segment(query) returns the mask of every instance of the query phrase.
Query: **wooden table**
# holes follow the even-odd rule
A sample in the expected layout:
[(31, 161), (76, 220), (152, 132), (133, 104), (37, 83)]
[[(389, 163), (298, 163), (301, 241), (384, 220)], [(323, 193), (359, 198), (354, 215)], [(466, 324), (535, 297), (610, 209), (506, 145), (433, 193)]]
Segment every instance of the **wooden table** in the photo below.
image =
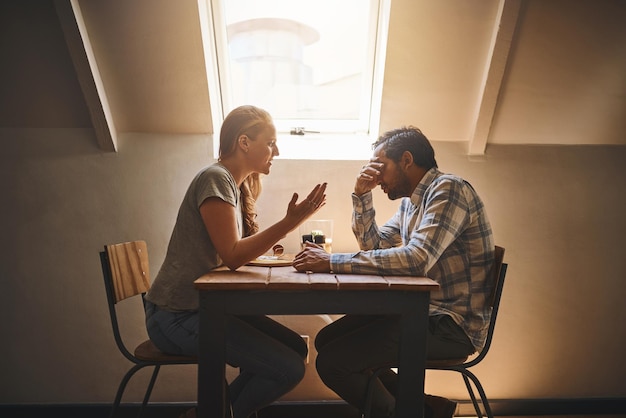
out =
[(428, 307), (430, 292), (439, 288), (437, 283), (428, 278), (343, 274), (303, 273), (295, 271), (293, 267), (270, 267), (244, 266), (235, 271), (224, 269), (214, 270), (194, 281), (200, 299), (198, 390), (198, 417), (224, 418), (225, 414), (225, 370), (224, 321), (225, 315), (259, 315), (366, 314), (398, 314), (401, 319), (401, 336), (399, 349), (398, 386), (396, 397), (396, 418), (422, 417), (423, 413), (423, 393), (425, 372)]

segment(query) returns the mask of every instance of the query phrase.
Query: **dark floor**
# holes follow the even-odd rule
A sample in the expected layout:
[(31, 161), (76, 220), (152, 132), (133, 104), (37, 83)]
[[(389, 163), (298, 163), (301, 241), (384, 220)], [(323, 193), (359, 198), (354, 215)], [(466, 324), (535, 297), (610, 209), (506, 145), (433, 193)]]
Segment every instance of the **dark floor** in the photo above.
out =
[[(75, 418), (108, 418), (111, 408), (107, 405), (0, 405), (0, 418), (47, 418), (52, 417)], [(581, 404), (574, 404), (566, 408), (544, 407), (533, 409), (523, 406), (520, 410), (526, 415), (514, 415), (510, 412), (511, 408), (497, 404), (492, 406), (497, 417), (520, 418), (626, 418), (626, 413), (621, 403), (614, 405), (609, 408), (595, 407), (596, 413), (588, 413), (589, 409)], [(329, 403), (273, 405), (259, 412), (258, 418), (361, 418), (356, 410), (345, 404), (333, 402)], [(150, 406), (143, 414), (143, 418), (176, 418), (193, 405), (185, 404), (161, 404), (154, 406)], [(115, 418), (136, 418), (139, 408), (135, 406), (124, 405), (118, 411)], [(460, 405), (455, 416), (462, 417), (473, 417), (471, 403), (467, 405)], [(559, 403), (553, 404), (558, 407)]]

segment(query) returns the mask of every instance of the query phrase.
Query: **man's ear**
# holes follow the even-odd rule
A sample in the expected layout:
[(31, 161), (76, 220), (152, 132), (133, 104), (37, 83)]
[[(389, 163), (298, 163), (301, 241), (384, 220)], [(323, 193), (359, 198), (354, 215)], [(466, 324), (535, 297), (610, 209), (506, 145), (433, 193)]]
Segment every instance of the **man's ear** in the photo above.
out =
[(238, 139), (238, 143), (240, 147), (244, 152), (248, 152), (249, 144), (249, 137), (248, 139), (247, 135), (240, 135)]
[(413, 155), (408, 151), (404, 151), (400, 159), (400, 164), (403, 170), (408, 170), (414, 162), (413, 159)]

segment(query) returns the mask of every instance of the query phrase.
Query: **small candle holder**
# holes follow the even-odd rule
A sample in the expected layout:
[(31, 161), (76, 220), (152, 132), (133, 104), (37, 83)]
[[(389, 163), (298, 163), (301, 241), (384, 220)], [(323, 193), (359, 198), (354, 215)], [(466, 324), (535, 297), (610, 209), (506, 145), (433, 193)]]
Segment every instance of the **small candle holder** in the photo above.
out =
[(331, 253), (332, 251), (332, 244), (333, 222), (332, 220), (310, 220), (305, 222), (300, 226), (299, 230), (301, 238), (301, 249), (304, 249), (306, 242), (310, 242), (315, 243), (323, 247), (326, 252)]

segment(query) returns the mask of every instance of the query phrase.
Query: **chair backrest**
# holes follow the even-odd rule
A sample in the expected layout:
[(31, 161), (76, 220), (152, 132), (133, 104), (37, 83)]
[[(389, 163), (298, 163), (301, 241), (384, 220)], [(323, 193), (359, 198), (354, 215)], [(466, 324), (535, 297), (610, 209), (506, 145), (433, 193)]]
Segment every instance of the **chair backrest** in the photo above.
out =
[(147, 245), (145, 241), (134, 241), (110, 245), (105, 246), (111, 273), (111, 279), (115, 297), (115, 303), (119, 302), (129, 297), (144, 293), (148, 291), (150, 287), (150, 278)]
[(126, 347), (122, 339), (118, 323), (116, 304), (125, 299), (138, 295), (142, 295), (150, 289), (149, 263), (146, 241), (133, 241), (118, 244), (106, 245), (100, 256), (109, 310), (115, 340), (122, 354), (135, 363), (135, 358)]
[(495, 246), (495, 250), (494, 261), (491, 273), (491, 278), (493, 282), (493, 286), (492, 291), (490, 298), (490, 306), (493, 308), (498, 306), (499, 302), (499, 298), (501, 295), (501, 290), (504, 278), (504, 274), (500, 274), (503, 268), (506, 272), (507, 265), (503, 261), (505, 250), (503, 247)]
[(503, 262), (505, 250), (503, 247), (496, 246), (493, 266), (490, 274), (493, 281), (493, 287), (490, 299), (490, 305), (492, 309), (488, 332), (484, 347), (478, 355), (470, 361), (465, 364), (466, 367), (470, 367), (478, 363), (484, 358), (488, 351), (492, 340), (495, 327), (496, 319), (498, 314), (501, 297), (508, 264)]

